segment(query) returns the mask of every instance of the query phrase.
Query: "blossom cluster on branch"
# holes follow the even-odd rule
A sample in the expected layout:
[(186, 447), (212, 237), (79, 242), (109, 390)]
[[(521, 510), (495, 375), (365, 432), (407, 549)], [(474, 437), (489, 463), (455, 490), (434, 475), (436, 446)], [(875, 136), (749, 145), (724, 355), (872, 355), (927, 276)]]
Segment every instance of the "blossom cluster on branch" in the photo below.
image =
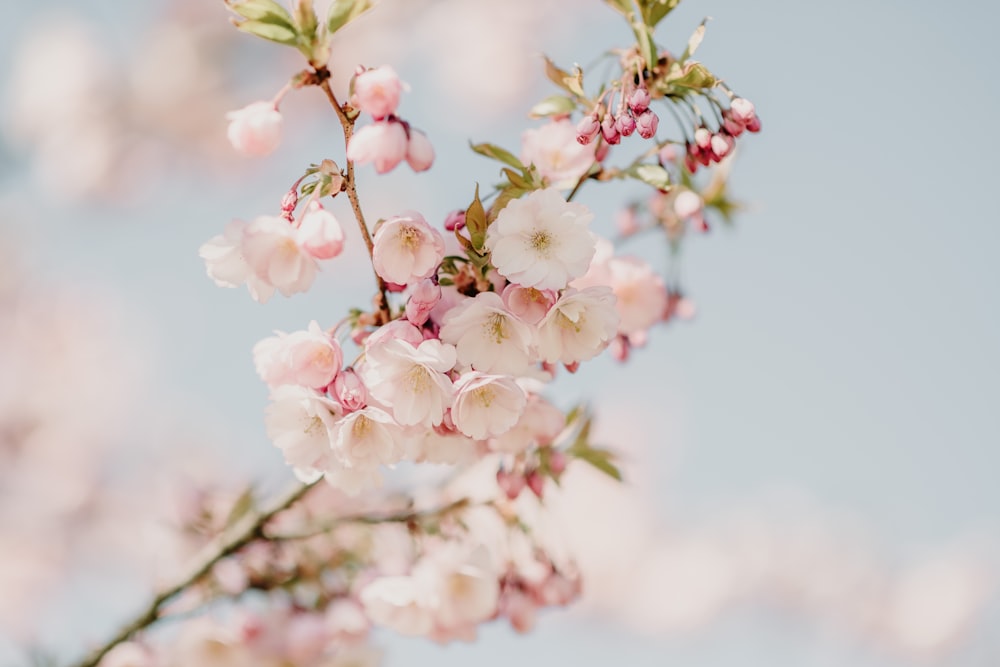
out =
[[(545, 58), (545, 73), (560, 91), (535, 104), (529, 115), (545, 122), (524, 132), (519, 156), (493, 143), (475, 143), (472, 150), (501, 164), (502, 181), (487, 193), (469, 183), (455, 210), (437, 225), (412, 209), (369, 224), (354, 170), (369, 164), (381, 175), (406, 162), (415, 173), (430, 170), (437, 156), (429, 138), (398, 112), (405, 85), (390, 66), (357, 67), (343, 102), (335, 94), (327, 64), (336, 34), (373, 7), (369, 0), (334, 0), (322, 20), (310, 0), (296, 0), (289, 9), (272, 0), (228, 0), (236, 29), (298, 50), (309, 63), (270, 100), (254, 102), (228, 115), (232, 147), (248, 156), (267, 156), (279, 150), (284, 125), (280, 102), (296, 90), (319, 88), (343, 130), (343, 154), (319, 159), (277, 196), (274, 213), (232, 223), (199, 250), (211, 279), (223, 288), (245, 286), (257, 302), (308, 291), (322, 265), (349, 251), (340, 219), (324, 207), (326, 198), (347, 197), (374, 273), (375, 293), (368, 307), (357, 307), (334, 324), (313, 321), (304, 329), (263, 339), (253, 349), (255, 368), (272, 393), (264, 421), (269, 436), (302, 485), (270, 506), (249, 495), (236, 504), (190, 575), (156, 597), (147, 610), (83, 664), (190, 664), (184, 640), (158, 652), (148, 643), (123, 643), (165, 615), (199, 608), (223, 598), (263, 597), (266, 612), (248, 614), (225, 626), (191, 625), (197, 651), (235, 651), (229, 662), (249, 651), (267, 664), (335, 665), (374, 625), (441, 641), (474, 638), (478, 624), (503, 616), (519, 631), (533, 626), (536, 609), (574, 601), (582, 584), (571, 554), (545, 534), (545, 498), (570, 465), (585, 463), (620, 480), (614, 453), (591, 442), (591, 414), (583, 406), (564, 411), (547, 393), (549, 382), (608, 351), (621, 362), (646, 342), (651, 328), (692, 311), (675, 281), (667, 281), (640, 257), (622, 254), (591, 227), (596, 215), (575, 198), (587, 184), (629, 179), (651, 188), (649, 228), (661, 230), (674, 248), (687, 229), (704, 230), (710, 211), (725, 217), (735, 208), (725, 192), (726, 169), (704, 186), (694, 180), (696, 170), (730, 158), (738, 135), (761, 129), (754, 106), (693, 58), (705, 30), (700, 25), (679, 57), (655, 45), (654, 31), (678, 0), (605, 0), (627, 21), (636, 43), (610, 52), (619, 74), (594, 84), (578, 66), (566, 71)], [(414, 489), (401, 508), (395, 494), (378, 494), (385, 470), (403, 462), (451, 465), (451, 479), (438, 488)], [(631, 227), (620, 226), (623, 237), (642, 230), (637, 206), (631, 206)], [(625, 165), (614, 164), (621, 144), (639, 151)], [(664, 112), (674, 117), (676, 137), (665, 133)]]

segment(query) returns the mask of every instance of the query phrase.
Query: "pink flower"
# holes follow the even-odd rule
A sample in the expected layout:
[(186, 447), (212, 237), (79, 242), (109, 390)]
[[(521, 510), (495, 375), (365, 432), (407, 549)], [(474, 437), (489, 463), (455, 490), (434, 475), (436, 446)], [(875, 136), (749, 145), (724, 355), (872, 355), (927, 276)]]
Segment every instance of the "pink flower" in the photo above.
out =
[(380, 121), (368, 126), (363, 127), (352, 136), (347, 151), (347, 158), (358, 164), (373, 162), (377, 173), (382, 174), (392, 170), (406, 157), (409, 143), (406, 131), (401, 123), (392, 121)]
[(395, 420), (403, 426), (421, 425), (425, 427), (437, 426), (442, 423), (445, 410), (451, 406), (454, 391), (452, 383), (447, 374), (455, 366), (456, 352), (454, 347), (432, 339), (424, 341), (416, 347), (400, 339), (391, 339), (368, 347), (361, 373), (371, 396), (390, 409)]
[(551, 290), (539, 290), (535, 288), (524, 287), (510, 282), (502, 293), (503, 303), (511, 313), (529, 324), (537, 324), (556, 300), (557, 294)]
[(526, 372), (534, 359), (534, 333), (532, 327), (507, 311), (499, 295), (493, 292), (481, 292), (474, 298), (466, 299), (448, 311), (444, 317), (440, 333), (441, 340), (456, 346), (458, 360), (476, 370), (488, 373), (520, 374)]
[(490, 441), (490, 448), (496, 451), (517, 454), (530, 448), (551, 444), (565, 427), (566, 417), (561, 411), (539, 395), (531, 394), (517, 422), (512, 428)]
[(526, 395), (523, 389), (515, 383), (512, 377), (501, 375), (489, 375), (475, 371), (471, 371), (462, 375), (455, 383), (455, 399), (450, 412), (456, 428), (466, 436), (479, 440), (503, 434), (517, 423), (526, 404)]
[(444, 240), (441, 234), (432, 228), (420, 214), (412, 212), (390, 218), (380, 225), (374, 236), (373, 265), (378, 275), (388, 282), (405, 285), (427, 278), (434, 274), (444, 256)]
[(307, 330), (286, 334), (279, 331), (277, 336), (262, 340), (254, 348), (254, 360), (258, 373), (269, 386), (274, 387), (286, 384), (293, 384), (319, 389), (327, 387), (340, 371), (343, 361), (343, 354), (338, 342), (321, 330), (314, 320)]
[(363, 408), (367, 403), (367, 390), (357, 373), (349, 367), (337, 375), (333, 384), (332, 393), (347, 411), (354, 411)]
[(556, 121), (552, 121), (540, 127), (526, 130), (522, 133), (521, 161), (526, 165), (534, 164), (547, 183), (558, 188), (568, 188), (573, 186), (579, 178), (589, 170), (594, 161), (594, 149), (579, 142), (580, 132), (568, 118)]
[(283, 452), (285, 459), (300, 479), (311, 481), (317, 480), (330, 464), (331, 450), (331, 429), (342, 413), (340, 405), (311, 389), (297, 386), (286, 385), (277, 388), (272, 394), (272, 402), (266, 410), (265, 424), (268, 435), (274, 444)]
[(218, 286), (231, 288), (236, 287), (244, 283), (252, 272), (242, 253), (243, 236), (247, 223), (239, 220), (234, 220), (225, 227), (223, 234), (212, 238), (201, 246), (199, 250), (200, 257), (205, 260), (207, 273)]
[(352, 101), (356, 107), (362, 111), (370, 114), (377, 120), (381, 119), (394, 113), (399, 103), (403, 85), (395, 71), (391, 67), (384, 66), (367, 70), (356, 76), (354, 83), (354, 97)]
[(380, 465), (393, 465), (401, 460), (404, 452), (401, 428), (385, 411), (370, 407), (346, 414), (330, 427), (332, 453), (325, 472), (327, 482), (351, 495), (355, 495), (366, 488), (377, 487), (381, 482)]
[(610, 287), (594, 286), (578, 291), (572, 288), (566, 290), (538, 326), (538, 352), (543, 360), (552, 363), (557, 361), (567, 364), (591, 359), (601, 352), (616, 334), (619, 322), (619, 317), (615, 307), (616, 299)]
[(317, 259), (330, 259), (336, 257), (342, 252), (344, 243), (344, 233), (339, 223), (332, 213), (326, 210), (317, 202), (313, 202), (309, 206), (301, 221), (297, 234), (298, 243), (308, 254)]
[(258, 101), (238, 110), (230, 112), (226, 116), (229, 121), (227, 136), (233, 147), (240, 153), (247, 156), (265, 156), (274, 151), (281, 141), (282, 129), (282, 116), (273, 103), (266, 101)]
[(429, 169), (432, 165), (435, 158), (435, 153), (432, 145), (424, 133), (410, 127), (406, 153), (406, 160), (410, 167), (416, 172), (421, 172)]
[(277, 289), (286, 296), (307, 290), (311, 285), (317, 271), (316, 260), (299, 246), (296, 230), (283, 218), (263, 216), (256, 219), (246, 227), (243, 238), (242, 249), (243, 255), (256, 276), (260, 281)]

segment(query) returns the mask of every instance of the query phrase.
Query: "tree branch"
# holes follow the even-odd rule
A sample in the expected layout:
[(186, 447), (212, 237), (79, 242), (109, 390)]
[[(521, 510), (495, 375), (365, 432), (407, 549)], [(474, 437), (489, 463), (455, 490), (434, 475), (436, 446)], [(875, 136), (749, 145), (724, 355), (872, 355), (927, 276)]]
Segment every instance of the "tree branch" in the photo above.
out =
[(263, 528), (269, 520), (298, 501), (314, 486), (315, 482), (310, 484), (299, 484), (278, 498), (266, 510), (250, 513), (222, 532), (201, 550), (189, 572), (175, 583), (158, 593), (148, 605), (131, 621), (121, 628), (114, 637), (90, 652), (84, 659), (76, 663), (73, 667), (95, 667), (108, 652), (119, 644), (128, 640), (137, 632), (151, 625), (159, 619), (163, 606), (177, 595), (197, 582), (208, 573), (216, 563), (262, 535)]

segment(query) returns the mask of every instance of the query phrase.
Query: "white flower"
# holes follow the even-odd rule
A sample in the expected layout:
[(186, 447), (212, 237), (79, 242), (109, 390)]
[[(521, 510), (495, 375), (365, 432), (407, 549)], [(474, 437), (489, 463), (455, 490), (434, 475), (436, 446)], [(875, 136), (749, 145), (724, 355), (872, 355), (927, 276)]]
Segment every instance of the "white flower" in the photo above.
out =
[(570, 280), (585, 274), (595, 251), (595, 241), (587, 226), (594, 216), (584, 205), (567, 202), (557, 190), (550, 188), (533, 192), (525, 197), (508, 203), (487, 230), (486, 245), (492, 254), (491, 259), (498, 272), (512, 282), (522, 286), (556, 290), (564, 288)]
[(296, 230), (287, 220), (277, 217), (263, 216), (256, 219), (245, 228), (242, 247), (243, 255), (258, 279), (276, 288), (286, 296), (305, 291), (311, 286), (317, 271), (317, 261), (304, 249), (299, 244)]
[(414, 569), (413, 578), (425, 584), (427, 588), (435, 592), (434, 616), (439, 634), (456, 634), (455, 630), (464, 627), (473, 627), (493, 616), (496, 612), (499, 599), (499, 574), (494, 567), (493, 560), (487, 547), (481, 544), (470, 551), (467, 545), (451, 543), (433, 551), (420, 561)]
[(527, 399), (524, 391), (510, 376), (496, 375), (488, 375), (475, 370), (462, 375), (455, 383), (456, 396), (451, 411), (452, 419), (457, 429), (469, 437), (479, 440), (500, 435), (510, 429), (518, 420), (526, 404)]
[(401, 634), (409, 636), (423, 636), (430, 633), (434, 625), (432, 610), (431, 591), (410, 576), (384, 576), (376, 579), (363, 588), (359, 597), (367, 616), (376, 624), (387, 627)]
[(416, 213), (409, 213), (388, 219), (381, 224), (375, 234), (372, 262), (378, 275), (388, 282), (403, 285), (409, 284), (429, 277), (434, 273), (444, 256), (445, 247), (442, 235), (430, 226), (423, 217)]
[(610, 287), (594, 286), (579, 291), (570, 287), (553, 306), (538, 325), (538, 348), (540, 356), (546, 361), (552, 363), (559, 361), (565, 364), (589, 360), (601, 352), (616, 334), (619, 319), (615, 306), (616, 300)]
[(226, 226), (222, 235), (214, 237), (202, 245), (199, 250), (200, 257), (205, 260), (207, 273), (219, 287), (233, 288), (246, 282), (253, 299), (264, 304), (273, 294), (274, 287), (258, 278), (244, 256), (243, 251), (243, 241), (247, 223), (239, 220), (235, 220)]
[(547, 445), (553, 442), (564, 428), (567, 419), (561, 411), (539, 395), (531, 393), (516, 425), (504, 433), (490, 441), (490, 448), (496, 451), (517, 454), (532, 447)]
[(454, 367), (456, 360), (455, 347), (433, 339), (426, 340), (415, 347), (407, 341), (397, 338), (385, 340), (368, 347), (361, 374), (371, 396), (391, 410), (394, 418), (402, 425), (409, 426), (418, 424), (428, 427), (439, 425), (442, 421), (445, 410), (451, 405), (453, 394), (452, 382), (446, 374)]
[(561, 119), (539, 127), (526, 130), (522, 133), (522, 147), (521, 160), (525, 165), (534, 164), (543, 178), (552, 186), (558, 188), (569, 188), (574, 186), (580, 177), (586, 173), (595, 161), (595, 145), (581, 145), (577, 140), (578, 133), (575, 124), (567, 119)]
[(401, 429), (387, 413), (376, 408), (368, 407), (345, 415), (331, 427), (332, 448), (335, 455), (327, 468), (326, 481), (353, 496), (365, 488), (377, 487), (381, 484), (379, 465), (393, 465), (401, 460), (404, 450)]
[(290, 385), (285, 385), (274, 390), (271, 396), (272, 402), (266, 410), (265, 422), (267, 433), (275, 445), (282, 450), (286, 462), (293, 467), (295, 473), (303, 480), (316, 480), (328, 466), (332, 454), (330, 429), (341, 415), (342, 409), (339, 404), (308, 388)]
[(444, 315), (440, 335), (442, 341), (455, 345), (459, 361), (481, 372), (520, 375), (534, 362), (533, 348), (535, 336), (532, 328), (507, 311), (499, 295), (492, 292), (481, 292), (474, 298), (464, 300)]

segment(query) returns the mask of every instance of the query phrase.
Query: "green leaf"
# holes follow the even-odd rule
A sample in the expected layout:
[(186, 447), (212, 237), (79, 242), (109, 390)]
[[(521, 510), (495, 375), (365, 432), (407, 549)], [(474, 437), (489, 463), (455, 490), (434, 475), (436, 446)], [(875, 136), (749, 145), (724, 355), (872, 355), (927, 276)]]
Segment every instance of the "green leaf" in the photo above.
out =
[(242, 31), (271, 41), (286, 45), (296, 45), (298, 42), (298, 33), (294, 28), (275, 23), (267, 23), (256, 20), (246, 20), (236, 24), (237, 28)]
[(613, 462), (613, 454), (607, 450), (593, 448), (589, 448), (585, 450), (573, 452), (573, 456), (578, 459), (586, 462), (607, 475), (618, 481), (623, 481), (623, 477), (621, 472)]
[(700, 90), (709, 89), (717, 85), (718, 79), (706, 68), (700, 63), (696, 61), (688, 61), (678, 71), (671, 74), (667, 79), (667, 83), (674, 86)]
[(561, 88), (579, 97), (585, 97), (582, 83), (583, 79), (583, 71), (575, 65), (573, 75), (555, 65), (547, 56), (543, 56), (545, 61), (546, 74), (551, 81)]
[(633, 6), (630, 0), (604, 0), (606, 4), (625, 16), (629, 17), (634, 10)]
[(470, 205), (466, 212), (465, 223), (466, 227), (469, 231), (471, 243), (476, 252), (482, 256), (485, 245), (485, 240), (488, 223), (486, 213), (479, 197), (477, 183), (473, 202)]
[(240, 2), (227, 2), (227, 7), (235, 13), (245, 19), (281, 25), (294, 30), (294, 24), (291, 16), (285, 8), (274, 0), (245, 0)]
[(327, 27), (329, 34), (333, 34), (345, 25), (373, 7), (373, 0), (333, 0), (329, 8), (327, 22)]
[(575, 101), (571, 98), (564, 95), (554, 94), (547, 97), (535, 105), (529, 112), (529, 116), (533, 118), (540, 118), (555, 115), (562, 115), (571, 113), (577, 106)]
[(706, 30), (706, 24), (709, 19), (705, 18), (695, 30), (689, 39), (685, 50), (680, 58), (680, 62), (685, 62), (695, 53), (703, 40)]
[(681, 0), (639, 0), (640, 7), (645, 24), (652, 29), (668, 14), (679, 5)]
[(626, 173), (633, 178), (648, 184), (660, 190), (667, 190), (670, 186), (670, 174), (665, 168), (657, 164), (641, 164), (628, 169)]
[(633, 24), (633, 30), (637, 40), (640, 54), (645, 61), (648, 69), (652, 70), (658, 62), (658, 54), (656, 46), (652, 38), (651, 29), (644, 24), (637, 22)]
[(488, 143), (470, 144), (471, 149), (477, 153), (504, 163), (512, 167), (523, 171), (525, 167), (518, 158), (508, 151), (495, 145)]
[(318, 27), (318, 19), (313, 6), (313, 0), (301, 0), (294, 4), (295, 20), (300, 32), (310, 44), (315, 38)]

